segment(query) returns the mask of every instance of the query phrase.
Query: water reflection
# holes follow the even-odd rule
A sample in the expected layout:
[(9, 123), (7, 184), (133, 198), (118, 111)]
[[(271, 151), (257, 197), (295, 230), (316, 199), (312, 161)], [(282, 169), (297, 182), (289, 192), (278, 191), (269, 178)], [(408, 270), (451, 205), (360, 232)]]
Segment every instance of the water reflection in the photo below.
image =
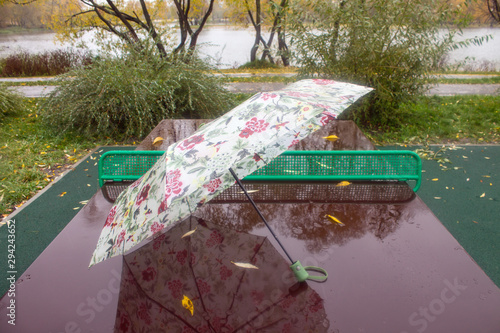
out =
[[(152, 332), (287, 332), (327, 332), (330, 325), (325, 312), (323, 299), (304, 282), (298, 286), (287, 262), (276, 250), (266, 237), (252, 235), (217, 226), (207, 221), (191, 217), (135, 251), (125, 255), (115, 327), (115, 332), (147, 331)], [(234, 262), (250, 263), (259, 269), (249, 269), (234, 264)], [(191, 230), (197, 230), (187, 237), (182, 236)]]
[[(259, 208), (278, 235), (287, 239), (289, 243), (299, 242), (304, 243), (296, 246), (305, 246), (310, 253), (317, 253), (332, 246), (343, 246), (352, 240), (359, 239), (368, 234), (372, 235), (382, 241), (397, 230), (402, 224), (407, 223), (414, 218), (414, 214), (405, 203), (414, 200), (415, 196), (410, 189), (404, 193), (412, 194), (403, 201), (383, 202), (372, 200), (366, 194), (374, 194), (377, 198), (379, 193), (391, 193), (390, 186), (399, 186), (399, 184), (384, 184), (385, 192), (380, 192), (380, 184), (375, 184), (367, 190), (370, 185), (364, 184), (365, 193), (360, 192), (362, 200), (347, 203), (343, 201), (336, 202), (331, 190), (336, 189), (334, 184), (252, 184), (251, 189), (259, 191), (251, 194), (255, 199)], [(251, 205), (240, 197), (236, 189), (231, 189), (239, 200), (232, 200), (225, 195), (228, 201), (221, 199), (213, 201), (197, 210), (193, 215), (209, 219), (217, 224), (227, 226), (243, 232), (259, 232), (266, 229)], [(341, 221), (344, 226), (333, 222), (325, 215), (330, 215)], [(308, 195), (310, 200), (288, 200), (285, 198), (303, 198)], [(351, 195), (357, 192), (350, 190)], [(274, 199), (270, 198), (275, 195)]]

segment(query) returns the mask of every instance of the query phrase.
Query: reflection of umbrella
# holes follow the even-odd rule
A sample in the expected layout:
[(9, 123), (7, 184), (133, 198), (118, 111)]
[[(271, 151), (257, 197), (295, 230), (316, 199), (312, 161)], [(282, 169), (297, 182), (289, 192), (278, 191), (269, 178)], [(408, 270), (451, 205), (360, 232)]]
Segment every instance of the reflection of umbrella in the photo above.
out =
[[(265, 237), (227, 230), (195, 218), (191, 218), (184, 223), (180, 224), (138, 249), (124, 256), (124, 264), (115, 330), (121, 332), (234, 332), (282, 332), (286, 331), (305, 332), (326, 332), (329, 326), (321, 297), (304, 283), (298, 285), (304, 288), (297, 292), (289, 292), (295, 281), (292, 272), (287, 269), (287, 263)], [(245, 268), (233, 264), (242, 262), (255, 265), (259, 269)], [(182, 238), (189, 230), (196, 230), (189, 236)]]
[(291, 85), (280, 91), (272, 93), (260, 93), (221, 117), (204, 126), (188, 138), (170, 145), (160, 160), (139, 180), (122, 193), (111, 210), (92, 258), (91, 265), (107, 258), (124, 252), (143, 240), (162, 230), (166, 230), (191, 213), (200, 205), (210, 200), (234, 183), (232, 169), (237, 178), (242, 178), (268, 163), (274, 158), (336, 116), (371, 89), (361, 86), (325, 80), (304, 80)]

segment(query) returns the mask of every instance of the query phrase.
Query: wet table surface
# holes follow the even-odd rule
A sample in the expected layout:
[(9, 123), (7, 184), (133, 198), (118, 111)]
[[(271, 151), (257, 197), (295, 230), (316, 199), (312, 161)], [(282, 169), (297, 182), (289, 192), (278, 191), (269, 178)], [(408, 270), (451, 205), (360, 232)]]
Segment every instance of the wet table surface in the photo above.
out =
[[(326, 318), (316, 331), (334, 332), (500, 332), (500, 291), (445, 228), (423, 202), (404, 183), (358, 183), (343, 187), (324, 183), (247, 183), (258, 206), (293, 259), (301, 261), (304, 266), (318, 266), (328, 270), (328, 280), (323, 283), (308, 281), (306, 287), (320, 297)], [(115, 322), (122, 269), (122, 257), (113, 258), (88, 269), (88, 264), (111, 204), (98, 192), (17, 281), (15, 298), (5, 295), (0, 302), (0, 332), (112, 332)], [(197, 210), (193, 216), (225, 229), (266, 237), (286, 261), (285, 256), (253, 209), (236, 188), (230, 188), (224, 195)], [(320, 133), (316, 133), (297, 149), (373, 149), (372, 145), (352, 123), (338, 121)], [(15, 300), (15, 326), (8, 324), (11, 299)], [(341, 138), (335, 143), (326, 143), (320, 138), (326, 134), (335, 134)], [(326, 215), (335, 216), (343, 225), (331, 221)], [(159, 124), (172, 129), (180, 123)], [(150, 135), (154, 138), (161, 129), (157, 127)], [(141, 145), (146, 148), (150, 143), (147, 138)], [(304, 330), (297, 328), (291, 327), (291, 332)]]

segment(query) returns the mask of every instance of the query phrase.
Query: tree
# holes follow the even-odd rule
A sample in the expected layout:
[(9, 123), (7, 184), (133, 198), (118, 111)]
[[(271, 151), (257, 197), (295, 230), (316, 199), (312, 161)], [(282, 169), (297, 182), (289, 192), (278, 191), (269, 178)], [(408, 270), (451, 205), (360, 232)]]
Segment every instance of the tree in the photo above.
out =
[[(204, 2), (200, 3), (193, 2), (190, 0), (172, 0), (176, 6), (181, 36), (181, 39), (179, 44), (173, 52), (178, 53), (184, 50), (188, 35), (190, 36), (189, 53), (192, 54), (195, 49), (199, 35), (203, 29), (208, 19), (212, 12), (215, 0), (208, 0), (208, 4)], [(192, 17), (196, 18), (196, 14), (192, 16), (192, 13), (197, 11), (203, 13), (197, 30), (193, 31), (191, 21)], [(197, 18), (194, 22), (198, 23)]]
[[(279, 4), (271, 0), (267, 1), (255, 0), (245, 0), (243, 1), (237, 0), (227, 2), (232, 8), (231, 16), (241, 20), (242, 14), (246, 15), (255, 32), (255, 38), (254, 43), (250, 51), (250, 61), (257, 61), (257, 54), (261, 46), (263, 48), (261, 60), (268, 59), (271, 63), (275, 63), (274, 57), (271, 51), (275, 35), (277, 35), (278, 45), (278, 53), (281, 57), (282, 61), (285, 66), (289, 66), (289, 59), (288, 48), (285, 36), (285, 20), (288, 9), (289, 0), (281, 0)], [(267, 42), (262, 35), (262, 26), (270, 26), (270, 34)]]
[[(155, 20), (159, 13), (159, 2), (151, 2), (144, 0), (131, 1), (109, 0), (102, 1), (92, 0), (62, 0), (63, 5), (58, 5), (52, 17), (51, 27), (67, 40), (80, 35), (83, 31), (96, 29), (113, 34), (126, 43), (138, 49), (143, 48), (142, 41), (146, 39), (153, 41), (161, 57), (166, 57), (167, 53), (166, 43), (161, 37), (168, 28), (155, 24)], [(173, 0), (176, 7), (181, 33), (181, 39), (179, 45), (174, 49), (174, 53), (182, 53), (185, 49), (187, 38), (191, 38), (188, 49), (190, 55), (194, 53), (198, 37), (211, 14), (215, 0)], [(193, 31), (191, 21), (193, 16), (202, 12), (200, 23), (197, 29)]]
[(491, 17), (498, 23), (500, 23), (500, 4), (498, 0), (487, 0), (488, 11)]
[(344, 0), (337, 2), (313, 0), (308, 8), (298, 7), (293, 8), (292, 40), (295, 52), (294, 57), (299, 66), (299, 75), (304, 76), (314, 76), (352, 82), (373, 87), (375, 91), (351, 112), (350, 117), (365, 125), (393, 125), (397, 123), (398, 106), (424, 91), (430, 79), (429, 72), (446, 52), (452, 41), (451, 37), (444, 39), (440, 37), (439, 31), (440, 25), (446, 18), (447, 8), (436, 8), (435, 2), (428, 0)]

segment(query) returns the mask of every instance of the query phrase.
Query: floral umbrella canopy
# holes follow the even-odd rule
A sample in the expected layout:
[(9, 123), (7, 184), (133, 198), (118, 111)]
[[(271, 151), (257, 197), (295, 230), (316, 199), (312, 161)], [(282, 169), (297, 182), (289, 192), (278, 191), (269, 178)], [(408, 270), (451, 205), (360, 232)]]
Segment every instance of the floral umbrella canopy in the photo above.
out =
[[(209, 222), (192, 217), (141, 247), (125, 255), (115, 325), (115, 332), (274, 332), (327, 332), (330, 326), (325, 310), (323, 299), (305, 283), (297, 283), (285, 260), (266, 237), (247, 234), (219, 227)], [(196, 230), (191, 235), (182, 237), (191, 230)]]
[(90, 263), (92, 265), (108, 258), (125, 252), (142, 241), (161, 231), (165, 231), (196, 210), (199, 205), (207, 202), (236, 182), (228, 169), (234, 170), (237, 177), (241, 179), (264, 166), (277, 156), (333, 119), (358, 99), (373, 89), (362, 86), (327, 80), (302, 80), (288, 86), (280, 91), (257, 94), (231, 111), (202, 127), (190, 137), (170, 145), (164, 154), (152, 168), (118, 197), (110, 212), (102, 231)]

